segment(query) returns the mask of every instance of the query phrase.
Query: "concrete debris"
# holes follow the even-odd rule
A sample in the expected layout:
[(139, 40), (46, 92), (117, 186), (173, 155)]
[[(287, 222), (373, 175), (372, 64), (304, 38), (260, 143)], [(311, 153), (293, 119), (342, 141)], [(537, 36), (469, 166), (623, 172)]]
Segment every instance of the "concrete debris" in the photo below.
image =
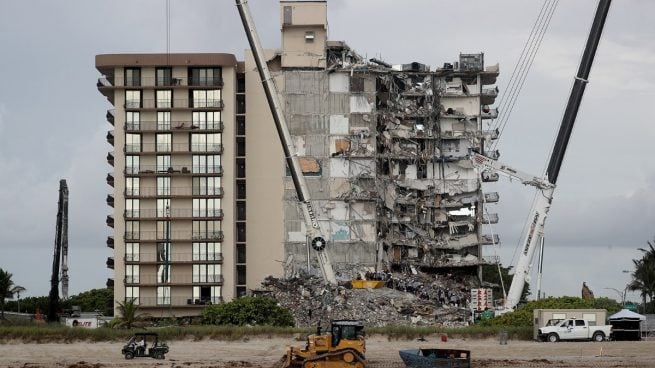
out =
[(368, 273), (364, 275), (367, 279), (376, 277), (386, 281), (386, 287), (377, 289), (352, 289), (349, 282), (343, 282), (337, 287), (327, 286), (320, 277), (303, 274), (289, 279), (267, 278), (262, 282), (262, 289), (257, 292), (275, 298), (282, 306), (290, 309), (298, 326), (305, 326), (327, 325), (331, 319), (362, 319), (366, 326), (406, 325), (423, 326), (461, 327), (467, 325), (470, 318), (470, 289), (478, 284), (476, 278), (455, 276), (451, 274), (436, 276), (418, 272), (414, 268), (415, 272), (376, 274)]

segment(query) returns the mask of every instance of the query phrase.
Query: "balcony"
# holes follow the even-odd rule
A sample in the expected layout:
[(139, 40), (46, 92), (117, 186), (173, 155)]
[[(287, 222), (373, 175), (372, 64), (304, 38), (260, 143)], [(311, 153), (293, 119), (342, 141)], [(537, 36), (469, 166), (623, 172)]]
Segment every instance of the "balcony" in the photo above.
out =
[(125, 232), (124, 237), (125, 241), (133, 241), (137, 240), (141, 242), (153, 242), (165, 240), (170, 241), (182, 241), (187, 242), (194, 241), (221, 242), (225, 239), (222, 231), (206, 232), (176, 231), (170, 231), (170, 238), (166, 239), (166, 234), (155, 231), (141, 231), (139, 232)]
[(223, 169), (221, 165), (204, 166), (204, 165), (191, 166), (173, 165), (165, 167), (153, 165), (145, 165), (137, 168), (133, 167), (125, 168), (123, 173), (127, 176), (133, 176), (137, 175), (142, 176), (173, 175), (192, 175), (215, 176), (222, 176), (223, 172)]
[(499, 129), (495, 128), (497, 129), (485, 130), (482, 133), (483, 138), (487, 140), (497, 140), (500, 134)]
[(114, 219), (113, 215), (107, 215), (106, 220), (107, 227), (108, 226), (112, 228), (114, 227)]
[(115, 109), (108, 109), (106, 114), (106, 118), (109, 123), (113, 126), (114, 124), (114, 119)]
[(144, 109), (148, 110), (165, 109), (191, 109), (214, 110), (221, 110), (225, 107), (222, 99), (200, 99), (192, 100), (185, 98), (181, 99), (166, 100), (146, 99), (140, 99), (126, 100), (123, 106), (126, 110), (137, 110)]
[(112, 257), (108, 257), (106, 263), (107, 268), (113, 270), (114, 268), (114, 258)]
[(223, 303), (222, 297), (211, 297), (200, 299), (196, 299), (185, 297), (172, 297), (168, 298), (156, 297), (140, 297), (137, 301), (139, 308), (151, 308), (175, 307), (198, 308), (202, 308), (206, 305)]
[(490, 88), (482, 88), (481, 103), (484, 105), (490, 105), (494, 103), (499, 91), (498, 87), (494, 87)]
[(499, 112), (498, 108), (490, 108), (487, 106), (483, 106), (481, 112), (481, 118), (484, 119), (495, 119), (499, 116)]
[(485, 150), (484, 154), (485, 156), (494, 160), (497, 160), (500, 156), (499, 150), (491, 150), (487, 151)]
[(488, 214), (484, 213), (483, 216), (482, 222), (485, 224), (497, 224), (499, 220), (499, 218), (498, 214), (494, 213), (490, 213)]
[(496, 192), (491, 192), (487, 193), (484, 193), (484, 201), (487, 203), (495, 203), (499, 201), (499, 194)]
[(129, 153), (157, 154), (166, 153), (204, 153), (223, 154), (223, 145), (218, 143), (214, 144), (194, 144), (190, 145), (186, 143), (144, 143), (140, 144), (126, 144), (124, 147), (124, 152)]
[(114, 144), (114, 131), (113, 129), (108, 131), (106, 136), (107, 142), (113, 146)]
[(497, 182), (499, 179), (499, 174), (494, 172), (487, 171), (483, 171), (481, 174), (482, 180), (484, 182)]
[(488, 245), (499, 244), (500, 241), (499, 238), (498, 234), (493, 234), (493, 236), (488, 234), (484, 234), (481, 238), (481, 245)]
[(114, 288), (114, 279), (112, 278), (108, 278), (106, 282), (106, 286), (107, 288), (112, 289)]
[(124, 280), (125, 285), (152, 286), (161, 286), (165, 285), (178, 286), (188, 286), (195, 285), (193, 286), (208, 285), (220, 285), (224, 282), (223, 275), (198, 275), (174, 273), (171, 276), (169, 281), (162, 281), (158, 275), (152, 274), (143, 274), (136, 276), (126, 277)]
[(150, 187), (130, 188), (126, 188), (124, 192), (126, 197), (146, 198), (167, 197), (201, 197), (205, 196), (222, 198), (224, 194), (224, 191), (222, 187), (212, 188), (202, 188), (203, 191), (187, 186), (185, 187), (172, 187), (167, 190), (163, 190), (162, 188)]
[(109, 165), (114, 166), (114, 159), (113, 152), (108, 152), (107, 157), (107, 161)]
[(114, 196), (112, 194), (108, 194), (106, 198), (106, 201), (109, 206), (113, 208), (114, 206)]
[(224, 84), (222, 78), (191, 78), (191, 80), (185, 76), (186, 77), (152, 77), (142, 76), (138, 79), (133, 80), (128, 78), (127, 82), (123, 76), (104, 75), (98, 78), (97, 87), (102, 90), (115, 88), (136, 87), (150, 87), (155, 88), (160, 87), (168, 89), (172, 87), (172, 89), (194, 87), (223, 87)]
[(114, 249), (114, 237), (110, 235), (107, 238), (106, 243), (108, 248)]
[[(205, 209), (179, 208), (177, 209), (171, 209), (167, 211), (163, 210), (151, 209), (129, 210), (125, 210), (124, 215), (124, 219), (165, 219), (169, 218), (171, 219), (194, 218), (206, 218), (222, 220), (223, 218), (223, 209)], [(112, 218), (112, 225), (113, 223), (113, 216)]]
[(107, 184), (111, 186), (112, 188), (114, 185), (114, 177), (112, 173), (111, 172), (107, 174), (106, 180)]
[[(188, 253), (171, 253), (167, 262), (174, 263), (219, 263), (223, 261), (223, 255), (220, 253), (211, 253), (205, 254), (186, 252)], [(154, 264), (165, 263), (165, 261), (159, 258), (159, 253), (142, 253), (138, 254), (129, 254), (124, 256), (125, 263)]]
[(209, 122), (195, 123), (191, 121), (173, 121), (165, 123), (154, 121), (142, 121), (138, 122), (132, 122), (126, 123), (124, 127), (127, 132), (165, 132), (191, 130), (195, 132), (210, 132), (219, 133), (223, 132), (224, 126), (223, 121), (215, 122)]

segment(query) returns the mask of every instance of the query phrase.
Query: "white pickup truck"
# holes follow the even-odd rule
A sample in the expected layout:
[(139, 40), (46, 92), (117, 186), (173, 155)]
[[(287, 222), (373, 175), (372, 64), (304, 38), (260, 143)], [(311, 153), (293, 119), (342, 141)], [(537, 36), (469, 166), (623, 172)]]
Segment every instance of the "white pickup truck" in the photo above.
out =
[(556, 325), (541, 327), (538, 332), (538, 339), (542, 341), (556, 342), (560, 340), (591, 340), (599, 342), (609, 339), (612, 329), (612, 325), (590, 326), (587, 321), (582, 319), (571, 318), (562, 321)]

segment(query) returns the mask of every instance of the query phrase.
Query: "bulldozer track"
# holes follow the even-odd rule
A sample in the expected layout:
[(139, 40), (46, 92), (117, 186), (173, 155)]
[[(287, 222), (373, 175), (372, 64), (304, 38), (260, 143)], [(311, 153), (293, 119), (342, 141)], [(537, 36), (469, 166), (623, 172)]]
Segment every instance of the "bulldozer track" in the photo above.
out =
[(357, 351), (353, 349), (346, 349), (335, 352), (322, 354), (314, 358), (308, 359), (302, 362), (303, 368), (307, 363), (311, 362), (315, 362), (325, 360), (330, 357), (335, 357), (342, 356), (348, 352), (352, 353), (355, 358), (353, 362), (347, 364), (353, 366), (358, 362), (365, 366), (366, 366), (366, 361), (364, 357)]

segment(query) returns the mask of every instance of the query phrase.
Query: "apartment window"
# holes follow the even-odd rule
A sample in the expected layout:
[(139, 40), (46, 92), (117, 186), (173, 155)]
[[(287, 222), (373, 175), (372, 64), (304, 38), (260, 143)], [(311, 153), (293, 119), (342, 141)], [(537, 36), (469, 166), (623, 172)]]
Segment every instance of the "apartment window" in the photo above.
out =
[(236, 191), (237, 199), (242, 200), (246, 199), (246, 184), (244, 180), (238, 180), (236, 184)]
[(159, 286), (161, 287), (157, 287), (156, 295), (157, 301), (157, 305), (169, 305), (171, 304), (170, 291), (170, 286)]
[(171, 223), (170, 221), (157, 221), (157, 227), (156, 231), (158, 240), (170, 240), (172, 232), (172, 228)]
[(171, 282), (171, 274), (170, 257), (170, 253), (166, 255), (168, 258), (167, 260), (163, 261), (165, 263), (157, 265), (157, 283), (159, 283), (163, 284)]
[(140, 112), (127, 111), (126, 114), (126, 130), (129, 131), (136, 131), (140, 130)]
[(199, 199), (194, 197), (193, 202), (193, 217), (219, 217), (221, 214), (221, 199), (217, 198), (203, 198)]
[(171, 128), (171, 112), (167, 111), (164, 112), (160, 111), (161, 112), (157, 112), (157, 130), (170, 130)]
[(236, 140), (236, 155), (242, 157), (246, 156), (246, 142), (244, 137), (237, 137)]
[(240, 201), (238, 202), (237, 203), (237, 221), (245, 221), (246, 219), (246, 204), (244, 201)]
[(139, 172), (139, 166), (140, 156), (131, 155), (127, 155), (125, 158), (125, 170), (126, 174), (138, 174)]
[(245, 158), (237, 158), (236, 161), (236, 177), (239, 178), (245, 178), (246, 174), (246, 171)]
[(125, 188), (125, 195), (128, 196), (138, 196), (140, 191), (140, 178), (136, 177), (127, 177), (125, 180), (126, 183)]
[(141, 136), (140, 134), (130, 133), (126, 133), (126, 137), (125, 150), (127, 152), (140, 152), (141, 150)]
[(216, 261), (221, 260), (221, 243), (217, 242), (193, 242), (193, 248), (192, 259), (195, 261)]
[(245, 79), (245, 74), (241, 73), (238, 73), (237, 76), (237, 93), (245, 93), (246, 84)]
[(222, 292), (222, 288), (219, 286), (193, 286), (193, 304), (217, 304), (221, 302)]
[(138, 262), (140, 259), (140, 243), (134, 243), (130, 242), (125, 244), (125, 260), (128, 261), (133, 261)]
[(140, 291), (138, 286), (129, 286), (125, 288), (125, 299), (126, 301), (130, 301), (130, 300), (134, 302), (134, 304), (139, 305), (139, 291)]
[(246, 242), (246, 223), (244, 222), (238, 222), (236, 223), (237, 235), (237, 242)]
[(192, 239), (199, 239), (220, 240), (221, 235), (221, 222), (216, 220), (210, 220), (206, 221), (193, 221), (193, 228)]
[(156, 146), (157, 152), (171, 152), (172, 142), (172, 134), (170, 133), (160, 133), (156, 134)]
[(125, 217), (128, 218), (137, 218), (139, 217), (139, 213), (140, 201), (139, 199), (126, 199), (125, 202)]
[(236, 249), (236, 263), (239, 264), (245, 264), (246, 262), (246, 245), (244, 244), (237, 244)]
[(192, 267), (193, 273), (193, 277), (192, 281), (195, 283), (214, 283), (221, 282), (221, 264), (194, 264)]
[(139, 90), (126, 90), (125, 93), (125, 108), (140, 108), (141, 106), (141, 91)]
[(246, 101), (245, 94), (240, 94), (236, 95), (236, 113), (239, 114), (245, 114), (246, 112)]
[(157, 195), (160, 196), (167, 196), (171, 195), (171, 178), (169, 177), (157, 177)]
[(192, 119), (193, 127), (203, 130), (210, 129), (208, 130), (218, 129), (220, 128), (221, 116), (221, 112), (217, 111), (194, 111), (192, 114)]
[(140, 237), (140, 225), (139, 221), (125, 221), (125, 239), (128, 240), (138, 240)]
[(246, 266), (244, 265), (237, 265), (236, 268), (237, 273), (236, 278), (236, 284), (239, 285), (245, 285), (246, 283)]
[(193, 165), (192, 168), (192, 173), (206, 173), (204, 174), (220, 173), (221, 167), (221, 155), (193, 155), (192, 160)]
[(172, 81), (172, 69), (170, 68), (157, 68), (156, 71), (156, 85), (159, 86), (169, 86), (173, 84)]
[(125, 268), (125, 282), (129, 284), (132, 283), (139, 283), (139, 274), (140, 270), (139, 265), (126, 265)]
[(246, 121), (244, 116), (237, 116), (236, 119), (236, 125), (237, 123), (236, 130), (236, 135), (241, 136), (245, 135), (246, 133)]
[(201, 195), (221, 195), (221, 177), (194, 177), (192, 181), (192, 193), (194, 196)]
[(193, 104), (192, 107), (197, 108), (217, 108), (221, 107), (221, 90), (192, 90), (191, 95)]
[(191, 80), (191, 85), (202, 86), (217, 86), (221, 85), (221, 68), (192, 68), (190, 72)]
[(124, 72), (125, 76), (125, 86), (132, 87), (139, 87), (141, 84), (141, 80), (140, 69), (138, 68), (125, 68)]
[(222, 141), (220, 133), (195, 133), (191, 135), (191, 152), (221, 152), (221, 141)]
[(171, 207), (170, 198), (161, 198), (156, 200), (157, 217), (165, 217), (167, 218), (171, 216)]
[(168, 172), (171, 167), (171, 156), (169, 155), (157, 155), (156, 159), (157, 163), (157, 167), (156, 168), (157, 172), (161, 173), (164, 172)]
[(172, 106), (172, 91), (170, 90), (157, 90), (156, 93), (156, 107), (159, 108), (171, 108)]

